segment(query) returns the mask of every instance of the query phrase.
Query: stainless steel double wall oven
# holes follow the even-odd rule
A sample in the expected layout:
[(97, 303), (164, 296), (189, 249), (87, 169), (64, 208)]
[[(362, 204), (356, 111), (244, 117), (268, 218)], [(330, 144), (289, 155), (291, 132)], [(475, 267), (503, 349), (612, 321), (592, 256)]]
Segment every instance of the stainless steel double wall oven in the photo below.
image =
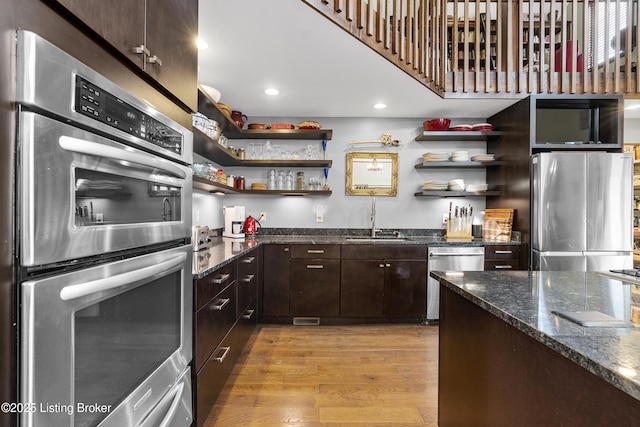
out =
[(192, 421), (191, 383), (190, 379), (192, 306), (191, 195), (192, 134), (188, 130), (33, 33), (22, 31), (18, 33), (18, 212), (17, 242), (20, 261), (20, 426), (83, 426), (189, 426)]

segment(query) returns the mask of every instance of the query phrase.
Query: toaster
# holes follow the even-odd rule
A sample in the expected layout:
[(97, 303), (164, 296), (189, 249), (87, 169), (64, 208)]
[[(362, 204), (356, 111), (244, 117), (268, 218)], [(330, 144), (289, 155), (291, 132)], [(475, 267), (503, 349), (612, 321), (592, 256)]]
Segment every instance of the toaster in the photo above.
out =
[(208, 226), (194, 225), (192, 228), (192, 235), (191, 242), (192, 240), (193, 251), (198, 251), (210, 248), (212, 244), (212, 241), (209, 235), (210, 230)]

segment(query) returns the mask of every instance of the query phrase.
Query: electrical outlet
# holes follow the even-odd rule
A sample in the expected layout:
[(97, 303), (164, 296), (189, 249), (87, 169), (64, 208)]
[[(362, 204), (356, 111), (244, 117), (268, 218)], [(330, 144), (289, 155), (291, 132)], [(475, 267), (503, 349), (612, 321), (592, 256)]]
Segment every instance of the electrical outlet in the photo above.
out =
[(448, 213), (443, 213), (442, 216), (442, 224), (446, 224), (448, 217)]
[(260, 212), (258, 222), (266, 222), (267, 220), (266, 212)]

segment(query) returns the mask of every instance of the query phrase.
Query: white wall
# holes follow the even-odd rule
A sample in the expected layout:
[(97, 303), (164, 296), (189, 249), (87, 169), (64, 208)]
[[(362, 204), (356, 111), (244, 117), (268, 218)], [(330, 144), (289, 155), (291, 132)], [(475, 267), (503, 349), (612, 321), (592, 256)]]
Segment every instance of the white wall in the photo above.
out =
[(630, 118), (624, 120), (624, 144), (636, 144), (640, 143), (640, 118)]
[[(397, 197), (376, 197), (377, 228), (396, 229), (416, 228), (421, 229), (442, 229), (442, 214), (448, 211), (450, 201), (459, 206), (471, 204), (477, 214), (485, 210), (485, 198), (435, 198), (414, 196), (425, 180), (448, 180), (461, 177), (468, 184), (486, 182), (484, 169), (418, 170), (413, 166), (422, 161), (423, 153), (430, 151), (468, 150), (470, 155), (486, 152), (486, 144), (482, 142), (416, 142), (415, 137), (421, 133), (423, 119), (331, 118), (317, 118), (324, 129), (333, 129), (333, 137), (328, 143), (327, 158), (334, 160), (329, 172), (328, 183), (334, 193), (330, 196), (292, 197), (252, 195), (211, 195), (201, 191), (194, 190), (193, 224), (203, 224), (213, 228), (223, 228), (222, 205), (245, 205), (247, 214), (257, 218), (260, 212), (266, 212), (268, 220), (261, 225), (271, 228), (291, 227), (298, 228), (370, 228), (371, 197), (362, 196), (349, 196), (345, 194), (346, 153), (352, 151), (399, 152), (399, 184)], [(265, 182), (269, 168), (239, 168), (223, 167), (226, 174), (245, 175), (247, 188), (254, 182)], [(393, 139), (399, 139), (400, 147), (386, 147), (381, 144), (351, 145), (349, 141), (379, 139), (383, 132), (390, 132)], [(305, 147), (309, 143), (317, 144), (321, 152), (321, 141), (286, 141), (270, 140), (272, 144), (283, 145), (296, 150)], [(295, 124), (310, 118), (263, 118), (251, 118), (250, 122), (272, 123), (289, 121)], [(306, 180), (312, 176), (322, 177), (322, 168), (294, 168), (293, 172), (304, 171)], [(260, 140), (229, 140), (230, 145), (249, 148), (250, 142), (267, 142)], [(324, 223), (315, 222), (315, 212), (318, 205), (324, 210)], [(456, 119), (455, 123), (476, 124), (487, 119)]]

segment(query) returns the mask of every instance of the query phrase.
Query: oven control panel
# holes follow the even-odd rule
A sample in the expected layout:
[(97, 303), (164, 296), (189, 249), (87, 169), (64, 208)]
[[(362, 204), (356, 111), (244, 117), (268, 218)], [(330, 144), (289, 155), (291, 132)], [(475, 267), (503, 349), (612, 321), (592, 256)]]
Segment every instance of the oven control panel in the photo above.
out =
[(115, 96), (105, 91), (96, 85), (81, 77), (76, 75), (76, 85), (75, 108), (76, 112), (106, 124), (165, 149), (178, 154), (182, 154), (183, 148), (181, 133), (153, 118)]

